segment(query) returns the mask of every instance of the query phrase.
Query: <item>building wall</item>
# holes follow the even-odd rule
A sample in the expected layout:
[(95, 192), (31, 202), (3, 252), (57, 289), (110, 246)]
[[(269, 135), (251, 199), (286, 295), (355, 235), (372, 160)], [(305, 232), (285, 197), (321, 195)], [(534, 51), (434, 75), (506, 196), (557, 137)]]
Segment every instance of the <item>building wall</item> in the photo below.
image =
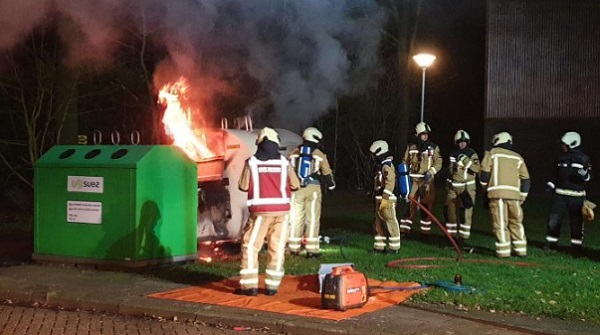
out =
[(597, 117), (600, 106), (600, 22), (600, 0), (489, 0), (488, 12), (487, 67), (487, 101), (486, 118), (588, 118)]
[[(565, 131), (578, 131), (583, 137), (582, 149), (592, 158), (592, 164), (600, 167), (600, 94), (600, 7), (599, 0), (488, 0), (486, 104), (484, 134), (485, 148), (489, 148), (493, 134), (500, 131), (507, 131), (513, 134), (515, 147), (526, 159), (532, 178), (532, 193), (544, 193), (545, 183), (552, 178), (556, 158), (560, 152), (559, 139)], [(600, 168), (596, 169), (594, 178), (589, 185), (588, 192), (593, 200), (600, 201)]]

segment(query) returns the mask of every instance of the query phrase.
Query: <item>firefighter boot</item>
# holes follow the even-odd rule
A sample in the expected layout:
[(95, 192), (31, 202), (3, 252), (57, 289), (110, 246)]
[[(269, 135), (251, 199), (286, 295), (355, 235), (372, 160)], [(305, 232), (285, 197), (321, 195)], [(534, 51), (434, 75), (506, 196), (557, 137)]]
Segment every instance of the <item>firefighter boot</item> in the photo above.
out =
[(547, 241), (543, 247), (542, 249), (545, 251), (557, 250), (558, 248), (558, 243), (556, 242), (549, 242)]
[(257, 288), (253, 288), (247, 289), (237, 288), (236, 290), (235, 288), (234, 294), (238, 295), (255, 296), (258, 294), (258, 290)]
[(571, 248), (571, 255), (576, 258), (579, 258), (584, 256), (583, 249), (581, 245), (573, 245), (572, 243)]
[(321, 257), (320, 253), (315, 253), (307, 252), (306, 257), (308, 259), (314, 258), (316, 259)]
[(265, 295), (270, 296), (275, 296), (273, 295), (277, 294), (277, 290), (270, 289), (266, 289), (265, 291)]

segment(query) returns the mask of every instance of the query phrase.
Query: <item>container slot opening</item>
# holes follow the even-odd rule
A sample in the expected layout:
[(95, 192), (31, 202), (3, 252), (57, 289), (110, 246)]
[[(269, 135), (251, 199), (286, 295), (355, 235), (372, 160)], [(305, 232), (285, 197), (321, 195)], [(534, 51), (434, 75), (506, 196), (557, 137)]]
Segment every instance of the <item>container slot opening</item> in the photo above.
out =
[(59, 156), (60, 159), (65, 159), (71, 156), (75, 153), (75, 149), (74, 149), (70, 148), (72, 149), (68, 149), (61, 153)]
[(119, 149), (111, 155), (111, 159), (119, 159), (126, 155), (128, 153), (128, 149)]
[(92, 150), (85, 155), (85, 159), (91, 159), (97, 156), (101, 153), (101, 150), (99, 149), (95, 149), (93, 150)]

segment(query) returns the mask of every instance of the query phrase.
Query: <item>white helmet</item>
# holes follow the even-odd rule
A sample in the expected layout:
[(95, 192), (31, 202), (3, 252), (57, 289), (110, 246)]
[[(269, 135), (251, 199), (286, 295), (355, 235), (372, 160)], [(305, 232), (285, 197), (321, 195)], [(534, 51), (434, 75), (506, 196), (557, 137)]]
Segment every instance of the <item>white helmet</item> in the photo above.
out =
[(372, 144), (369, 149), (370, 152), (377, 156), (378, 156), (389, 151), (389, 147), (387, 142), (383, 140), (377, 140), (372, 143)]
[(581, 144), (581, 137), (579, 133), (571, 131), (564, 134), (561, 138), (561, 143), (566, 144), (569, 148), (573, 149), (579, 147)]
[(313, 127), (309, 127), (304, 130), (302, 137), (306, 140), (309, 141), (316, 143), (318, 143), (322, 140), (323, 136), (322, 134), (317, 128)]
[(465, 131), (461, 129), (462, 130), (458, 130), (454, 136), (454, 142), (456, 143), (460, 141), (469, 142), (470, 140), (470, 135)]
[(280, 141), (278, 133), (273, 129), (268, 127), (264, 127), (260, 132), (257, 138), (256, 143), (257, 145), (263, 141), (263, 140), (267, 139), (276, 143), (279, 145)]
[(429, 133), (431, 132), (431, 128), (430, 127), (427, 123), (423, 122), (421, 122), (417, 124), (415, 128), (415, 132), (416, 136), (418, 136), (423, 133)]
[(510, 143), (511, 145), (513, 141), (512, 138), (511, 134), (507, 132), (501, 132), (494, 135), (492, 140), (492, 144), (495, 146), (505, 143)]

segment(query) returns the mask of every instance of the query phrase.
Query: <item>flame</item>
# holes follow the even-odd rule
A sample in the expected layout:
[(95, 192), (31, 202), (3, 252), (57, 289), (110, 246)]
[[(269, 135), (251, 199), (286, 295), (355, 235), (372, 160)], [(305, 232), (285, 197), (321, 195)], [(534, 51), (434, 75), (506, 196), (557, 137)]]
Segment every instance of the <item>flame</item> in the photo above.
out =
[[(197, 161), (206, 158), (215, 156), (213, 152), (207, 146), (205, 134), (196, 129), (192, 129), (191, 116), (191, 111), (190, 107), (184, 108), (181, 102), (186, 100), (189, 87), (186, 78), (181, 77), (174, 83), (166, 83), (159, 91), (159, 103), (166, 106), (162, 121), (165, 126), (166, 133), (174, 140), (173, 144), (183, 149), (190, 158)], [(195, 135), (199, 132), (199, 136)]]

